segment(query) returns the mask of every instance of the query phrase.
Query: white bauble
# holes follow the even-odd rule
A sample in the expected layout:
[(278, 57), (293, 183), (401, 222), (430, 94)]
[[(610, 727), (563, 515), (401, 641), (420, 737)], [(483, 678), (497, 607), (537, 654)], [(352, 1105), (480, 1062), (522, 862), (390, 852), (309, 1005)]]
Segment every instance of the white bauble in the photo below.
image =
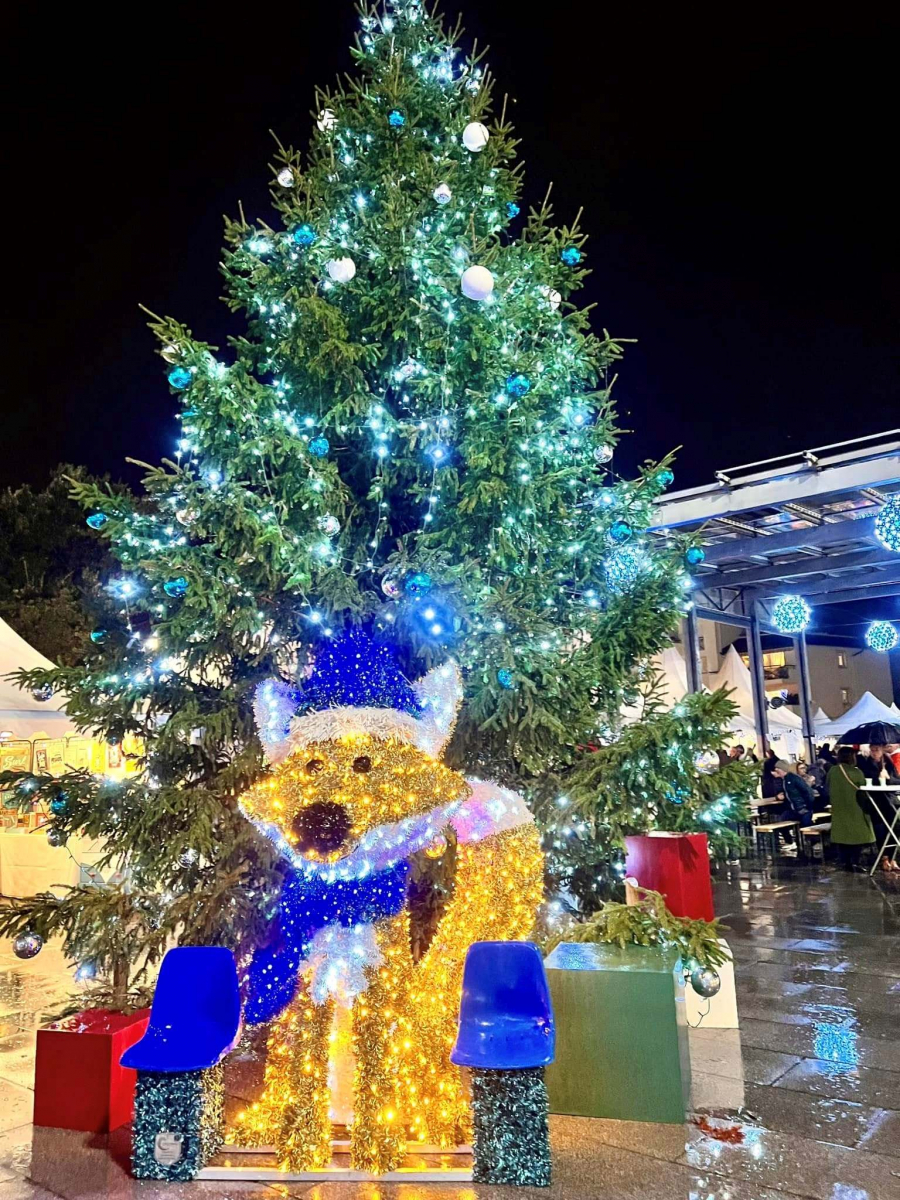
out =
[(490, 271), (485, 266), (475, 265), (466, 269), (461, 278), (461, 288), (463, 293), (467, 298), (477, 301), (483, 301), (491, 295), (494, 287), (494, 280)]
[(277, 173), (277, 181), (282, 187), (287, 188), (292, 187), (294, 183), (294, 174), (290, 167), (284, 167)]
[(179, 347), (174, 344), (167, 344), (160, 352), (162, 358), (168, 363), (173, 364), (177, 362), (181, 354)]
[(333, 130), (337, 123), (337, 117), (331, 109), (325, 108), (319, 115), (317, 119), (317, 127), (319, 131), (326, 132)]
[(483, 150), (487, 144), (489, 139), (489, 132), (485, 125), (479, 122), (471, 122), (465, 128), (463, 132), (462, 138), (464, 146), (471, 152), (479, 152)]
[(562, 298), (560, 293), (548, 285), (540, 285), (539, 290), (542, 296), (544, 296), (553, 312), (558, 309), (561, 303)]
[(438, 205), (444, 205), (450, 202), (453, 193), (447, 183), (441, 183), (434, 189), (433, 198)]
[(356, 266), (354, 260), (349, 257), (345, 257), (338, 259), (329, 261), (326, 266), (329, 275), (332, 280), (337, 283), (346, 283), (353, 279), (356, 273)]

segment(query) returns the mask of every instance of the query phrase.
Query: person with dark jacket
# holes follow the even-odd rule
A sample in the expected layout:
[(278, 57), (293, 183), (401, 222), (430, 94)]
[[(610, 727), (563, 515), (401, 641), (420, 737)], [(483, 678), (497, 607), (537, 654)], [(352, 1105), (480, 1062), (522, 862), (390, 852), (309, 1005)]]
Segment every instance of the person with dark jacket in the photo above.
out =
[(775, 778), (773, 771), (778, 760), (776, 754), (770, 749), (767, 753), (762, 767), (761, 786), (762, 799), (768, 799), (775, 798), (781, 790), (780, 780)]
[(873, 743), (869, 747), (869, 754), (860, 756), (857, 761), (857, 765), (867, 780), (873, 783), (878, 783), (883, 770), (887, 772), (889, 784), (896, 786), (900, 781), (900, 776), (891, 758), (886, 752), (886, 745)]
[(814, 794), (808, 783), (799, 775), (791, 770), (790, 764), (784, 760), (777, 760), (772, 772), (776, 779), (782, 781), (780, 795), (783, 794), (792, 815), (802, 826), (811, 825), (815, 802)]

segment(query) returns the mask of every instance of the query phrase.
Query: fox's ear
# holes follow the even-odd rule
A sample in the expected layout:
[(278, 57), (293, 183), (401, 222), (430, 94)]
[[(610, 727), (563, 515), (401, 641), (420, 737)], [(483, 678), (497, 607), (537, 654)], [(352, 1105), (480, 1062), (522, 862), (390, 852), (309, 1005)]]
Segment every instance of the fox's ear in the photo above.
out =
[(296, 711), (299, 695), (295, 686), (275, 678), (265, 680), (258, 685), (254, 694), (254, 716), (267, 761), (271, 764), (283, 759), (287, 746), (286, 739), (290, 729), (290, 723)]
[(452, 735), (463, 697), (463, 681), (459, 666), (455, 661), (450, 660), (430, 671), (412, 686), (423, 708), (423, 713), (417, 723), (415, 740), (419, 748), (437, 757)]

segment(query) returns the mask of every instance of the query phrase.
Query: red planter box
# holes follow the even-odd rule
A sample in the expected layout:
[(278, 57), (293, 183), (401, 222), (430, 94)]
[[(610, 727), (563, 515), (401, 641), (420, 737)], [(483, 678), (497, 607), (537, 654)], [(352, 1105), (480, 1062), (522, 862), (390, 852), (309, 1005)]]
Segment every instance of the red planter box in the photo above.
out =
[(688, 918), (713, 920), (714, 914), (707, 835), (702, 833), (660, 833), (626, 837), (626, 875), (635, 878), (641, 887), (660, 892), (665, 898), (667, 906), (674, 915)]
[(107, 1132), (130, 1121), (133, 1116), (136, 1070), (121, 1067), (119, 1061), (123, 1052), (143, 1036), (149, 1020), (149, 1008), (130, 1015), (101, 1009), (81, 1012), (38, 1031), (35, 1076), (34, 1124), (101, 1133)]

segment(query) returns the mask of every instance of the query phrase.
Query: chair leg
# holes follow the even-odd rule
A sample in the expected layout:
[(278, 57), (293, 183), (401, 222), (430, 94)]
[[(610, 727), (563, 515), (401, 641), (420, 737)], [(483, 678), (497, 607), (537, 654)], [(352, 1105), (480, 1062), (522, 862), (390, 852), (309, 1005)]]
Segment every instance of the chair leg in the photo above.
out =
[(138, 1071), (133, 1132), (132, 1170), (135, 1178), (181, 1181), (192, 1180), (221, 1146), (224, 1134), (224, 1093), (222, 1064), (204, 1070), (175, 1073)]
[(477, 1182), (549, 1188), (551, 1173), (548, 1122), (548, 1101), (543, 1067), (503, 1070), (472, 1069), (472, 1093), (474, 1130), (473, 1147), (473, 1180)]

